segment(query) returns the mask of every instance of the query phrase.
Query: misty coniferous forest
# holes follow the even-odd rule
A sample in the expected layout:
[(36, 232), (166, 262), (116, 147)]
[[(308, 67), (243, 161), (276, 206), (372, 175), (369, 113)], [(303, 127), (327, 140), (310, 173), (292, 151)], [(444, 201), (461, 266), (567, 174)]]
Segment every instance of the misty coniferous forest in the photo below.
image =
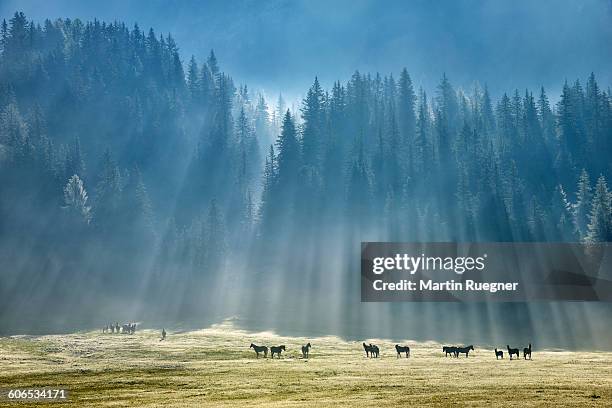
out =
[[(408, 70), (386, 75), (357, 72), (326, 90), (315, 77), (298, 109), (288, 110), (282, 98), (272, 100), (233, 82), (212, 53), (204, 60), (182, 55), (172, 36), (121, 23), (64, 19), (35, 22), (18, 12), (1, 26), (0, 95), (0, 313), (3, 331), (100, 325), (113, 317), (187, 320), (195, 317), (266, 313), (271, 321), (277, 308), (293, 313), (311, 307), (327, 310), (319, 322), (323, 328), (345, 323), (362, 324), (363, 309), (424, 311), (425, 305), (359, 305), (359, 242), (364, 241), (612, 241), (612, 196), (608, 185), (612, 172), (612, 116), (610, 87), (600, 86), (592, 73), (583, 79), (559, 79), (559, 89), (510, 90), (493, 99), (484, 84), (465, 89), (453, 86), (451, 69), (441, 77), (437, 89), (425, 90), (413, 83)], [(493, 311), (481, 305), (468, 307), (486, 321), (504, 310), (526, 310), (524, 305), (504, 305)], [(435, 318), (438, 312), (432, 305), (425, 315)], [(543, 316), (554, 313), (541, 304)], [(481, 321), (482, 330), (493, 330)]]

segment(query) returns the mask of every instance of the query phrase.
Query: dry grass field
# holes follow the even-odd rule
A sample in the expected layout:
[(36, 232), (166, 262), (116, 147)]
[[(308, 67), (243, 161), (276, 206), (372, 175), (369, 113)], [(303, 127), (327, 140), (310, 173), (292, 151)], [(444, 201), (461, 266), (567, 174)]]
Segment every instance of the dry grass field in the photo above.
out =
[[(152, 406), (175, 407), (198, 406), (259, 406), (290, 407), (313, 406), (387, 407), (410, 406), (559, 406), (612, 406), (612, 353), (543, 351), (534, 346), (533, 361), (496, 360), (492, 350), (477, 347), (468, 358), (444, 358), (440, 344), (407, 342), (413, 351), (410, 359), (397, 359), (391, 341), (367, 339), (381, 347), (381, 359), (366, 359), (360, 342), (349, 342), (333, 337), (307, 339), (278, 336), (272, 333), (248, 333), (225, 323), (202, 330), (180, 333), (169, 332), (167, 340), (161, 342), (157, 331), (142, 330), (133, 335), (116, 335), (93, 332), (48, 336), (0, 338), (0, 389), (19, 388), (61, 387), (69, 390), (69, 403), (53, 403), (46, 406)], [(251, 342), (268, 345), (286, 344), (287, 350), (281, 359), (256, 359), (253, 351), (248, 348)], [(313, 346), (309, 360), (302, 360), (299, 350), (309, 340)], [(0, 406), (35, 406), (41, 404), (10, 401), (1, 399)]]

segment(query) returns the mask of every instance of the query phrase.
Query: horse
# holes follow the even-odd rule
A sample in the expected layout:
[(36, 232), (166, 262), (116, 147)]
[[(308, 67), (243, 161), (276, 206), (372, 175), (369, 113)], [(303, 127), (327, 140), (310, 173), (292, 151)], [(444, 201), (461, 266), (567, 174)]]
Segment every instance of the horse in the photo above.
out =
[(401, 353), (405, 353), (406, 354), (406, 358), (409, 358), (410, 356), (410, 347), (408, 346), (400, 346), (396, 344), (395, 346), (397, 353), (397, 358), (399, 358), (401, 357)]
[(278, 358), (280, 358), (281, 352), (281, 351), (285, 351), (286, 349), (284, 345), (282, 345), (275, 347), (276, 346), (272, 346), (270, 349), (271, 353), (271, 358), (274, 358), (274, 354), (277, 354)]
[(457, 347), (453, 346), (443, 346), (442, 351), (445, 352), (445, 357), (448, 357), (449, 353), (451, 356), (455, 355)]
[(510, 348), (508, 344), (507, 347), (508, 353), (510, 357), (510, 360), (512, 360), (512, 355), (515, 354), (519, 359), (519, 349), (517, 348)]
[(264, 354), (264, 358), (267, 358), (268, 348), (267, 346), (258, 346), (252, 343), (251, 344), (249, 348), (253, 348), (257, 355), (257, 358), (259, 358), (259, 353), (263, 352)]
[(375, 345), (370, 344), (369, 346), (370, 348), (370, 357), (378, 358), (379, 356), (379, 347)]
[(496, 347), (495, 350), (496, 360), (500, 358), (504, 359), (503, 358), (503, 351), (501, 350), (498, 351)]
[(529, 355), (529, 359), (531, 360), (531, 343), (529, 343), (529, 347), (528, 348), (524, 348), (523, 353), (524, 353), (524, 357), (525, 361), (527, 359), (527, 355)]
[(370, 353), (372, 352), (371, 344), (370, 346), (365, 343), (361, 343), (363, 344), (363, 347), (366, 353), (366, 357), (370, 357)]
[(466, 355), (466, 359), (469, 355), (469, 351), (474, 349), (473, 345), (468, 345), (470, 346), (462, 347), (457, 347), (455, 351), (455, 357), (457, 357), (458, 359), (459, 354), (464, 354)]
[(161, 341), (165, 340), (166, 336), (167, 332), (166, 334), (165, 328), (162, 328), (161, 336), (160, 341)]
[(304, 346), (302, 346), (301, 351), (302, 349), (303, 358), (308, 358), (309, 354), (309, 349), (311, 348), (311, 344), (309, 343), (308, 343)]

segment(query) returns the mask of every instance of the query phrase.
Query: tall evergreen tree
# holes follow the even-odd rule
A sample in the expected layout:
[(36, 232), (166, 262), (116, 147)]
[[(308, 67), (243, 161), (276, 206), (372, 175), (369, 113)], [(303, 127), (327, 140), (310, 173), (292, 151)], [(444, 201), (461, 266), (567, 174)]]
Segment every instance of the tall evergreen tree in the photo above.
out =
[(88, 196), (81, 179), (75, 173), (68, 181), (64, 189), (64, 199), (65, 207), (87, 224), (89, 224), (91, 217), (91, 208), (88, 204)]
[(612, 197), (608, 189), (606, 181), (604, 177), (600, 176), (596, 184), (592, 207), (589, 220), (588, 231), (586, 238), (587, 242), (608, 242), (612, 241)]

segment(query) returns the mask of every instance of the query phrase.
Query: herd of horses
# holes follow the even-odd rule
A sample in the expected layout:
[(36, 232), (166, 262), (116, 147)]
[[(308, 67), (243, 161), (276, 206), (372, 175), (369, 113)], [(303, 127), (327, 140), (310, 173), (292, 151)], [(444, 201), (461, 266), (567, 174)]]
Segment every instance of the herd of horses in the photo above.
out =
[[(134, 334), (136, 330), (136, 323), (126, 323), (121, 326), (117, 323), (104, 326), (101, 333), (111, 333)], [(286, 350), (286, 345), (268, 347), (266, 346), (258, 346), (252, 343), (249, 348), (253, 348), (258, 358), (262, 352), (266, 359), (269, 351), (273, 359), (275, 355), (280, 359), (281, 353)], [(446, 357), (450, 356), (458, 358), (460, 354), (465, 354), (465, 358), (469, 357), (469, 352), (474, 350), (474, 345), (463, 346), (465, 347), (451, 346), (443, 346), (442, 350)], [(367, 358), (380, 358), (380, 349), (377, 345), (362, 343)], [(395, 346), (397, 359), (404, 354), (406, 358), (410, 358), (410, 347), (397, 344)], [(516, 359), (520, 359), (519, 348), (512, 348), (507, 344), (507, 352), (511, 361), (514, 354)], [(306, 360), (309, 356), (309, 352), (312, 343), (308, 343), (301, 347), (302, 357)], [(532, 347), (530, 342), (528, 347), (523, 348), (523, 356), (525, 360), (532, 358)], [(494, 348), (496, 359), (503, 359), (504, 355), (503, 351)], [(160, 341), (165, 340), (166, 336), (165, 329), (162, 329), (162, 336)]]
[[(261, 352), (266, 359), (270, 350), (272, 359), (276, 355), (280, 359), (282, 351), (286, 351), (286, 345), (268, 347), (266, 346), (261, 346), (251, 343), (249, 348), (252, 348), (256, 353), (258, 359)], [(451, 346), (443, 346), (442, 350), (446, 357), (450, 356), (458, 359), (460, 354), (465, 354), (465, 358), (469, 357), (469, 352), (474, 350), (474, 345), (463, 346), (465, 347)], [(380, 358), (380, 348), (372, 343), (366, 344), (364, 341), (362, 344), (367, 358)], [(403, 353), (407, 359), (410, 357), (410, 347), (397, 344), (395, 346), (397, 358), (401, 358)], [(519, 348), (511, 348), (507, 344), (507, 349), (511, 361), (514, 354), (519, 359)], [(303, 358), (306, 359), (309, 357), (309, 350), (312, 344), (308, 343), (301, 348)], [(523, 353), (524, 359), (531, 358), (532, 353), (531, 348), (531, 342), (528, 347), (523, 349)], [(503, 358), (503, 351), (499, 350), (495, 347), (495, 353), (496, 359)]]
[[(507, 345), (507, 349), (510, 360), (512, 360), (512, 356), (515, 355), (518, 360), (520, 357), (518, 348), (512, 348), (511, 349), (509, 345)], [(529, 343), (529, 347), (525, 347), (523, 350), (523, 355), (525, 360), (526, 360), (528, 356), (530, 360), (532, 357), (532, 348), (531, 343)], [(499, 350), (498, 352), (497, 348), (495, 349), (496, 359), (501, 358), (503, 359), (503, 351)]]
[(102, 333), (109, 333), (113, 334), (115, 333), (120, 334), (118, 333), (125, 334), (134, 334), (136, 331), (136, 323), (126, 323), (121, 326), (120, 327), (117, 321), (115, 324), (111, 324), (107, 325), (102, 328)]

